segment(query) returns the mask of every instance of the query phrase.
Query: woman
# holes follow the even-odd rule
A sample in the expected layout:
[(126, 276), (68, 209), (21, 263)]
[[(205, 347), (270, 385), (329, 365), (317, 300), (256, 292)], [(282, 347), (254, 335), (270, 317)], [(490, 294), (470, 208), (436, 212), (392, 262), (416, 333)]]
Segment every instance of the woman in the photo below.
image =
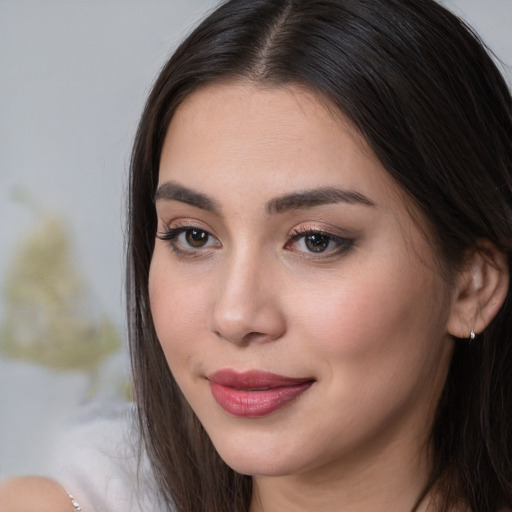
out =
[(220, 6), (178, 49), (157, 78), (140, 123), (133, 153), (129, 204), (128, 298), (135, 391), (142, 435), (169, 510), (188, 511), (469, 511), (500, 511), (512, 508), (512, 441), (509, 427), (512, 403), (509, 274), (512, 233), (512, 102), (506, 84), (479, 40), (462, 22), (432, 0), (231, 0)]

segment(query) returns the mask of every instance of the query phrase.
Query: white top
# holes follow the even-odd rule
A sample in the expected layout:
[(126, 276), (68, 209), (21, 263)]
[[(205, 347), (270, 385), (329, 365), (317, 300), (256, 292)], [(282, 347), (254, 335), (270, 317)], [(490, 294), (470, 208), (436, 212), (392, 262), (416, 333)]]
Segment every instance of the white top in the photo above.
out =
[(83, 512), (163, 512), (167, 509), (159, 501), (147, 460), (143, 453), (139, 458), (138, 441), (135, 428), (134, 409), (132, 405), (120, 403), (116, 406), (96, 404), (83, 407), (67, 421), (61, 432), (57, 433), (50, 463), (53, 470), (51, 476), (60, 482), (79, 504)]

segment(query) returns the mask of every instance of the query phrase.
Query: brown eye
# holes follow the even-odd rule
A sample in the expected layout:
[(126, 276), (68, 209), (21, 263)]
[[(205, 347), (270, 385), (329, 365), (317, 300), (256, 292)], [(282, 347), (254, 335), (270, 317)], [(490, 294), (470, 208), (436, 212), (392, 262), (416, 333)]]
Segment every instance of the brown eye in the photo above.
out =
[(304, 242), (306, 247), (309, 251), (318, 253), (323, 252), (328, 249), (331, 241), (331, 237), (318, 233), (310, 234), (304, 237)]
[(185, 237), (187, 244), (191, 247), (196, 248), (200, 248), (206, 246), (208, 242), (209, 238), (209, 234), (205, 231), (197, 229), (190, 229), (185, 232)]
[(198, 254), (202, 253), (202, 249), (217, 248), (221, 246), (220, 242), (212, 235), (207, 231), (196, 227), (180, 226), (164, 232), (157, 233), (157, 238), (163, 241), (169, 242), (172, 248), (178, 253), (187, 253)]
[(316, 255), (320, 258), (331, 257), (331, 256), (340, 255), (348, 250), (352, 247), (354, 240), (330, 233), (316, 230), (299, 230), (292, 232), (289, 242), (285, 245), (287, 249), (313, 257)]

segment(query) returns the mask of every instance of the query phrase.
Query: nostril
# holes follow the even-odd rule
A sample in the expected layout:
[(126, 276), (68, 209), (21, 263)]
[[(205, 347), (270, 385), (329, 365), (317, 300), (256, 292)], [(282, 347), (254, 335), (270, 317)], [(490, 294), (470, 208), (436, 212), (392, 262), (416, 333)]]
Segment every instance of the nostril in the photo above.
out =
[(280, 334), (276, 336), (270, 332), (269, 333), (254, 331), (249, 332), (245, 334), (238, 333), (234, 332), (229, 333), (216, 330), (215, 329), (214, 333), (218, 338), (236, 344), (240, 346), (246, 346), (250, 344), (257, 343), (264, 343), (268, 342), (273, 341), (278, 338), (282, 335), (282, 331), (280, 331)]
[(248, 344), (254, 342), (267, 340), (271, 337), (267, 334), (266, 334), (258, 332), (250, 332), (245, 335), (241, 341), (242, 344)]

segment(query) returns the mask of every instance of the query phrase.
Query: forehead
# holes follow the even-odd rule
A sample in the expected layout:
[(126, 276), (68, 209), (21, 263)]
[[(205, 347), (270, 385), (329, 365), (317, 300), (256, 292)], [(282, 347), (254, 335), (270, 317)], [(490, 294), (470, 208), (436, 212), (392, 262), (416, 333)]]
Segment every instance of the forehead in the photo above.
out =
[(293, 180), (299, 186), (310, 186), (309, 181), (322, 179), (338, 183), (342, 178), (348, 187), (356, 177), (360, 186), (363, 176), (372, 174), (371, 182), (379, 179), (382, 188), (398, 189), (367, 145), (365, 140), (336, 109), (307, 90), (294, 86), (266, 88), (245, 82), (215, 84), (202, 88), (188, 96), (176, 111), (169, 126), (161, 156), (160, 181), (169, 173), (176, 177), (183, 174), (187, 179), (201, 183), (204, 178), (257, 179), (270, 174), (288, 184)]

